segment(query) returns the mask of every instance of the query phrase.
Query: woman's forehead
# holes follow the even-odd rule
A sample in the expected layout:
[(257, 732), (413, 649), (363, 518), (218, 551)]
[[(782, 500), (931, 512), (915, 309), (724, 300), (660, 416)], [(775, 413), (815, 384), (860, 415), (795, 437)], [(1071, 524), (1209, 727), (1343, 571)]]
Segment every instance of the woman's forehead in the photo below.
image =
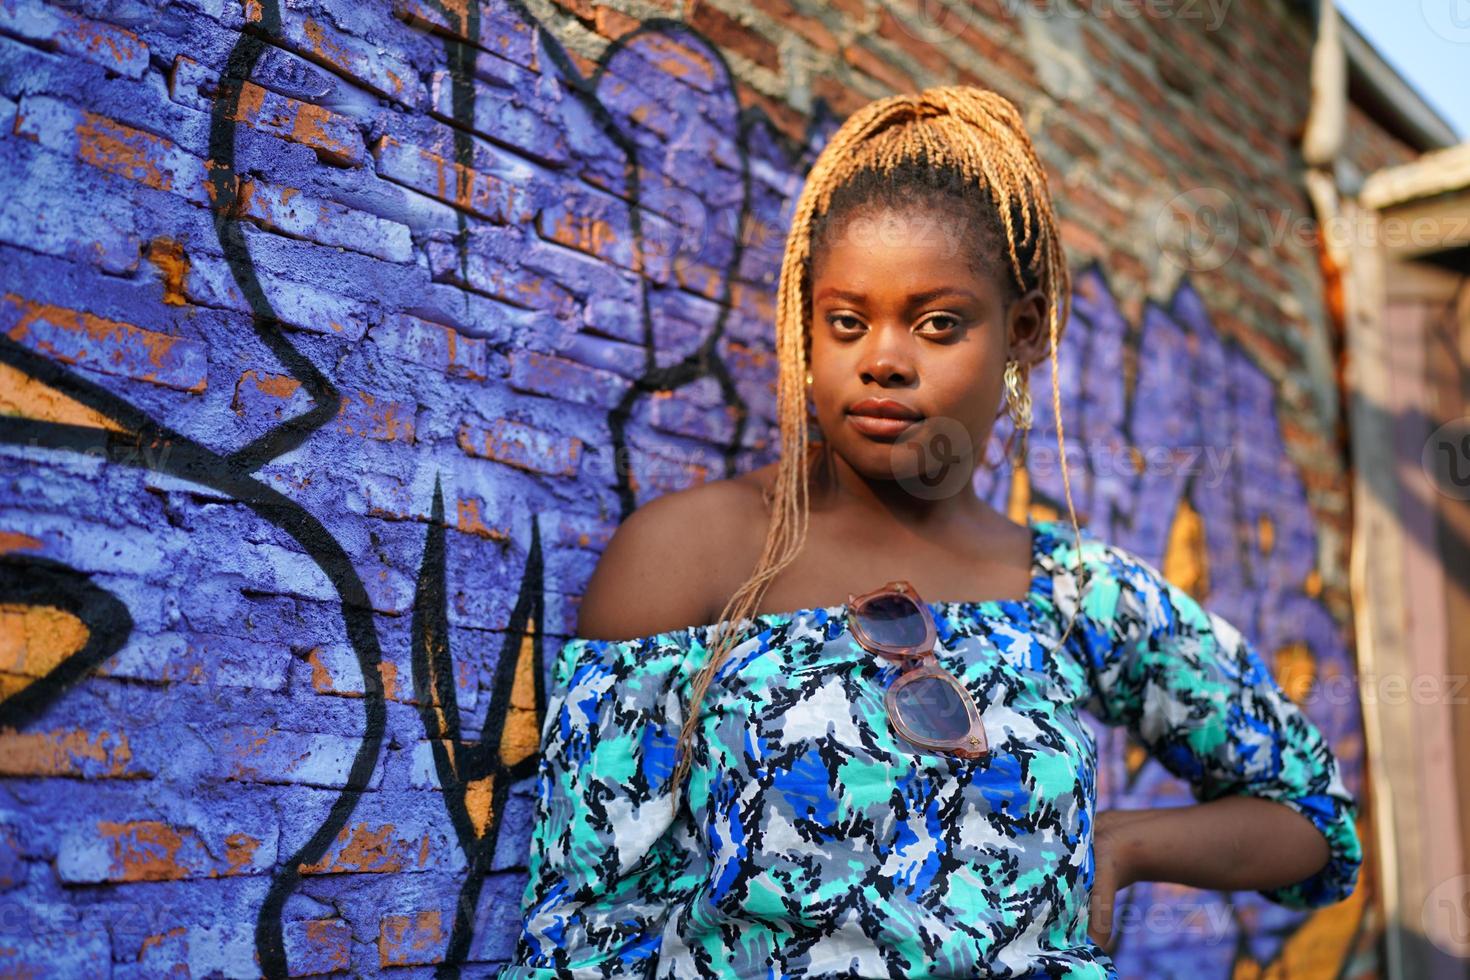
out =
[[(971, 279), (990, 279), (1000, 270), (998, 237), (989, 229), (977, 227), (975, 216), (962, 209), (945, 209), (918, 202), (908, 207), (869, 206), (820, 222), (811, 240), (810, 267), (814, 276), (831, 275), (838, 266), (845, 270), (872, 265), (925, 264), (940, 263)], [(838, 256), (840, 263), (827, 261)]]
[(945, 290), (961, 290), (982, 298), (1001, 288), (1000, 276), (1003, 270), (998, 256), (977, 255), (972, 248), (952, 249), (911, 237), (866, 242), (856, 239), (837, 243), (819, 256), (812, 268), (811, 288), (813, 302), (828, 298), (860, 301), (879, 296), (890, 297), (900, 294), (926, 300)]

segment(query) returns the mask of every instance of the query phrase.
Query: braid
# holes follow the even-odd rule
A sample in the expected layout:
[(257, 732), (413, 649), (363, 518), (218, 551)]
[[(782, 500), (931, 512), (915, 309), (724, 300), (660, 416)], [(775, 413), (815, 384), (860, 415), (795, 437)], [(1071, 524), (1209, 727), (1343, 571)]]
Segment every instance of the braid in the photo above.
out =
[[(914, 195), (954, 198), (976, 215), (969, 244), (976, 259), (995, 254), (1003, 240), (1012, 296), (1041, 288), (1048, 310), (1054, 411), (1059, 449), (1063, 447), (1063, 426), (1058, 378), (1058, 346), (1070, 312), (1071, 284), (1045, 174), (1014, 104), (997, 93), (974, 86), (933, 87), (917, 94), (892, 96), (869, 103), (849, 117), (830, 139), (811, 168), (796, 205), (784, 255), (776, 309), (777, 407), (781, 449), (774, 481), (766, 496), (771, 520), (756, 569), (727, 602), (716, 624), (707, 662), (693, 680), (689, 705), (680, 733), (672, 796), (676, 809), (691, 762), (690, 751), (704, 695), (729, 650), (739, 641), (740, 629), (754, 614), (768, 585), (800, 553), (808, 529), (808, 488), (815, 447), (809, 445), (804, 383), (808, 359), (812, 247), (838, 215), (873, 202), (913, 203)], [(1080, 560), (1081, 539), (1063, 450), (1063, 484)], [(1059, 643), (1064, 643), (1076, 620), (1075, 610)]]

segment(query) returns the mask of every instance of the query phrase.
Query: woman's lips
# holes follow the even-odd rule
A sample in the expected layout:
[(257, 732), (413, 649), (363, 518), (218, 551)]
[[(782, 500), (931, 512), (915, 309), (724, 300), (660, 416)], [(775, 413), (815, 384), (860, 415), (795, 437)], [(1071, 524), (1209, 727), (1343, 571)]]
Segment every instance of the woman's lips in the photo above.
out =
[(852, 413), (848, 413), (846, 417), (849, 423), (860, 432), (867, 436), (881, 438), (892, 438), (904, 432), (910, 427), (918, 424), (923, 419), (909, 418), (892, 418)]

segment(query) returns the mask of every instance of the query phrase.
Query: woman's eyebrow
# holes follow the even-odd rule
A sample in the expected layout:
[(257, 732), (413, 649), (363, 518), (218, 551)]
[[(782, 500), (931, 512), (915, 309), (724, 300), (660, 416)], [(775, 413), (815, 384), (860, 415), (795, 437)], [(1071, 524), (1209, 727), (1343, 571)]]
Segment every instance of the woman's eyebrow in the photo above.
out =
[[(942, 297), (951, 295), (974, 300), (978, 298), (970, 291), (954, 287), (940, 287), (933, 289), (913, 294), (908, 298), (909, 305), (918, 305)], [(826, 287), (817, 294), (816, 299), (819, 300), (829, 296), (854, 302), (863, 302), (867, 298), (863, 293), (852, 292), (831, 287)]]

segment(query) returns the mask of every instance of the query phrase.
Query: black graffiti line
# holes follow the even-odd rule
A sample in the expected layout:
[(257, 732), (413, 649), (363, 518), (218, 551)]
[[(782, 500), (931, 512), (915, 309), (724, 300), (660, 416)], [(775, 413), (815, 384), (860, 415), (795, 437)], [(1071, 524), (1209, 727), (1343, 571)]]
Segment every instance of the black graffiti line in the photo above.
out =
[[(658, 367), (646, 277), (638, 276), (639, 308), (644, 337), (645, 370), (607, 414), (614, 461), (627, 458), (626, 427), (635, 403), (647, 393), (673, 391), (712, 376), (717, 381), (724, 404), (733, 414), (734, 432), (722, 451), (725, 475), (733, 477), (750, 411), (717, 349), (729, 319), (733, 272), (739, 269), (744, 255), (744, 229), (750, 215), (751, 185), (749, 158), (749, 131), (766, 115), (758, 109), (741, 110), (735, 146), (742, 188), (732, 254), (720, 280), (721, 290), (715, 301), (720, 309), (712, 330), (700, 346), (675, 365)], [(592, 74), (585, 80), (554, 34), (538, 21), (521, 0), (507, 0), (507, 5), (542, 34), (547, 53), (575, 96), (592, 115), (610, 140), (624, 152), (631, 230), (640, 269), (644, 268), (644, 239), (641, 215), (641, 183), (637, 142), (626, 133), (595, 93), (613, 57), (644, 34), (684, 35), (700, 42), (703, 54), (715, 61), (727, 82), (734, 76), (722, 51), (685, 23), (669, 18), (650, 18), (610, 43), (599, 58)], [(638, 505), (629, 472), (617, 466), (617, 490), (623, 519)]]
[[(436, 474), (430, 518), (415, 597), (412, 624), (415, 697), (430, 746), (443, 797), (468, 867), (456, 904), (451, 936), (438, 975), (454, 977), (467, 957), (474, 930), (474, 915), (485, 876), (492, 865), (510, 784), (534, 774), (537, 760), (534, 754), (507, 767), (500, 759), (502, 737), (527, 634), (532, 640), (534, 718), (538, 732), (546, 708), (542, 673), (543, 576), (538, 515), (532, 515), (530, 548), (516, 603), (504, 638), (491, 687), (490, 700), (478, 743), (467, 744), (463, 741), (448, 628), (446, 539), (442, 487)], [(476, 833), (465, 788), (488, 777), (492, 780), (487, 824), (482, 833)]]
[[(232, 50), (213, 108), (210, 149), (215, 225), (230, 268), (252, 309), (252, 327), (313, 400), (312, 410), (287, 420), (224, 459), (225, 466), (250, 473), (274, 457), (295, 448), (338, 413), (341, 395), (328, 379), (283, 336), (280, 323), (261, 286), (238, 220), (232, 216), (240, 191), (235, 176), (234, 140), (241, 89), (266, 45), (253, 31), (273, 40), (281, 28), (277, 0), (265, 0), (259, 22), (250, 25)], [(732, 474), (748, 411), (716, 349), (729, 314), (730, 272), (739, 268), (744, 246), (739, 234), (722, 285), (717, 325), (699, 350), (671, 369), (657, 369), (646, 283), (640, 278), (640, 306), (645, 335), (647, 371), (609, 419), (618, 449), (625, 445), (622, 422), (638, 393), (674, 389), (711, 375), (716, 378), (725, 402), (736, 409), (736, 429), (725, 454), (726, 474)], [(317, 860), (325, 850), (300, 856), (276, 874), (257, 922), (257, 948), (266, 973), (284, 972), (286, 966), (281, 938), (280, 912), (299, 874), (299, 864)], [(624, 152), (635, 205), (630, 210), (633, 238), (641, 261), (645, 248), (639, 200), (636, 148), (593, 94), (588, 106)], [(454, 44), (450, 51), (453, 108), (460, 120), (473, 119), (473, 91), (466, 66), (474, 64), (470, 45)], [(738, 145), (742, 186), (741, 223), (747, 217), (750, 192), (747, 140), (751, 117), (743, 112)], [(547, 47), (570, 81), (581, 78), (557, 42), (548, 36)], [(350, 807), (338, 821), (330, 819), (307, 846), (322, 841), (326, 846), (351, 813)], [(457, 161), (468, 166), (473, 151), (469, 133), (455, 131)], [(470, 935), (461, 910), (450, 948), (464, 954)], [(675, 21), (648, 21), (633, 34), (688, 29)], [(619, 491), (626, 513), (633, 505), (629, 474), (622, 473)], [(381, 699), (381, 677), (364, 664), (365, 683)], [(480, 9), (474, 0), (467, 5), (471, 36), (476, 36)], [(594, 87), (613, 52), (633, 38), (627, 35), (607, 52), (592, 83)], [(461, 262), (466, 261), (467, 229), (461, 214)], [(535, 677), (539, 707), (543, 697), (539, 655)], [(499, 820), (494, 831), (485, 835), (491, 846), (482, 850), (492, 856)], [(729, 79), (730, 73), (718, 49), (708, 45)], [(497, 779), (495, 796), (502, 796), (508, 779)], [(478, 892), (481, 883), (472, 875), (465, 884)], [(504, 801), (496, 799), (492, 812), (499, 815)], [(489, 746), (481, 744), (476, 754), (485, 755)], [(498, 753), (498, 729), (491, 738)], [(590, 95), (574, 84), (578, 97)], [(505, 674), (504, 683), (513, 683), (513, 674)], [(381, 743), (381, 729), (373, 741)]]
[[(250, 307), (252, 329), (312, 400), (312, 408), (275, 426), (226, 457), (222, 465), (242, 475), (253, 472), (270, 460), (298, 447), (339, 414), (342, 398), (332, 381), (286, 339), (281, 324), (261, 284), (236, 211), (240, 189), (235, 144), (242, 90), (262, 54), (282, 34), (279, 0), (259, 0), (257, 22), (247, 24), (231, 50), (212, 106), (209, 147), (214, 225), (229, 269)], [(312, 519), (311, 526), (319, 538), (317, 550), (303, 540), (303, 547), (324, 570), (343, 599), (344, 615), (364, 683), (367, 726), (343, 791), (325, 821), (291, 860), (273, 870), (271, 884), (256, 918), (256, 948), (263, 972), (274, 977), (288, 973), (282, 930), (283, 905), (299, 881), (301, 864), (319, 861), (350, 816), (377, 763), (386, 724), (385, 694), (379, 667), (382, 657), (365, 590), (345, 553), (321, 524)], [(346, 584), (359, 602), (355, 611), (341, 585)], [(336, 566), (340, 579), (321, 561), (325, 557)], [(308, 512), (294, 504), (303, 518)]]
[(89, 630), (85, 644), (46, 673), (0, 703), (0, 727), (20, 729), (36, 719), (52, 702), (93, 668), (116, 653), (130, 637), (134, 623), (126, 605), (113, 594), (94, 583), (89, 575), (42, 556), (11, 553), (0, 556), (0, 602), (59, 609), (75, 616)]
[[(751, 185), (748, 143), (750, 120), (743, 112), (735, 143), (741, 188), (732, 254), (720, 282), (722, 290), (715, 301), (719, 311), (711, 331), (699, 348), (674, 365), (661, 369), (656, 362), (656, 347), (646, 278), (639, 278), (640, 311), (644, 330), (645, 370), (609, 413), (608, 423), (614, 461), (627, 458), (626, 428), (635, 402), (646, 393), (676, 390), (710, 376), (716, 379), (726, 406), (733, 410), (734, 432), (723, 453), (726, 477), (735, 476), (735, 465), (750, 412), (718, 350), (729, 317), (733, 273), (740, 268), (744, 253), (744, 229), (750, 213)], [(668, 18), (652, 18), (613, 42), (600, 59), (588, 86), (594, 91), (614, 56), (644, 33), (656, 33), (667, 37), (682, 33), (697, 38), (718, 63), (727, 81), (732, 75), (721, 51), (686, 25)], [(628, 157), (633, 232), (642, 262), (641, 181), (637, 142), (619, 130)], [(630, 469), (617, 466), (617, 491), (624, 520), (637, 506)]]
[(268, 44), (261, 35), (272, 40), (280, 35), (281, 19), (278, 0), (258, 0), (259, 22), (248, 23), (231, 50), (211, 109), (209, 144), (212, 218), (229, 269), (249, 305), (253, 331), (314, 403), (305, 413), (285, 420), (226, 456), (227, 465), (252, 473), (265, 463), (300, 446), (311, 434), (331, 422), (341, 409), (341, 394), (324, 373), (286, 339), (282, 326), (262, 286), (243, 233), (243, 223), (235, 214), (239, 201), (239, 177), (237, 173), (235, 140), (242, 89)]
[(327, 578), (339, 596), (347, 636), (357, 658), (364, 685), (365, 730), (342, 789), (323, 823), (286, 863), (276, 867), (257, 919), (256, 940), (262, 971), (271, 977), (287, 974), (281, 919), (284, 903), (300, 878), (300, 865), (318, 862), (350, 817), (377, 764), (386, 725), (386, 704), (380, 666), (382, 658), (368, 594), (347, 553), (313, 514), (277, 490), (230, 465), (226, 457), (153, 420), (121, 398), (6, 337), (0, 336), (0, 360), (124, 426), (130, 433), (119, 433), (90, 426), (0, 416), (0, 443), (87, 452), (101, 449), (109, 461), (141, 469), (146, 467), (135, 450), (140, 443), (167, 446), (150, 467), (228, 495), (293, 537)]
[[(475, 89), (473, 81), (476, 44), (457, 38), (445, 38), (445, 52), (451, 83), (451, 116), (459, 125), (451, 128), (455, 162), (461, 167), (456, 173), (456, 181), (465, 181), (465, 175), (473, 172), (473, 140), (468, 131), (474, 123)], [(455, 207), (456, 231), (454, 243), (462, 281), (469, 282), (469, 217), (463, 210)], [(463, 33), (472, 39), (478, 39), (480, 31), (480, 0), (464, 0)], [(447, 20), (457, 19), (459, 15), (440, 0), (427, 0)]]
[[(468, 952), (473, 932), (473, 912), (498, 840), (500, 819), (510, 780), (531, 774), (534, 758), (523, 760), (519, 776), (494, 767), (519, 652), (503, 648), (494, 683), (494, 692), (480, 743), (468, 747), (462, 740), (445, 611), (442, 486), (436, 476), (432, 513), (415, 605), (413, 666), (417, 701), (451, 819), (470, 867), (462, 886), (441, 975), (456, 975)], [(607, 418), (617, 460), (626, 451), (625, 425), (635, 400), (644, 393), (676, 389), (711, 375), (717, 380), (724, 402), (736, 410), (734, 435), (724, 453), (727, 475), (732, 475), (749, 413), (717, 348), (730, 312), (731, 278), (743, 258), (744, 234), (736, 233), (734, 251), (721, 282), (718, 321), (699, 349), (669, 369), (657, 366), (647, 281), (639, 277), (639, 308), (644, 337), (645, 369)], [(608, 48), (591, 79), (584, 80), (558, 43), (520, 3), (511, 4), (522, 18), (542, 31), (546, 49), (570, 89), (613, 144), (622, 149), (630, 202), (630, 229), (640, 270), (645, 261), (638, 148), (597, 97), (596, 88), (612, 56), (642, 33), (688, 31), (684, 25), (668, 20), (647, 21)], [(451, 63), (451, 106), (457, 126), (452, 130), (457, 161), (467, 168), (472, 161), (474, 117), (473, 44), (446, 38), (446, 59)], [(493, 775), (489, 826), (477, 836), (462, 792), (464, 784)], [(743, 112), (738, 141), (742, 195), (738, 228), (743, 228), (749, 212), (750, 188), (748, 134), (753, 118)], [(528, 602), (541, 603), (539, 587), (526, 591), (532, 572), (539, 564), (539, 531), (534, 517), (532, 551), (507, 643), (524, 629), (516, 624)], [(461, 268), (468, 263), (468, 218), (457, 210), (456, 247)], [(618, 493), (625, 517), (636, 504), (628, 473), (619, 470)], [(535, 637), (535, 678), (538, 721), (544, 706), (539, 629)], [(479, 9), (477, 0), (470, 0), (462, 27), (469, 38), (478, 39)], [(729, 79), (731, 75), (718, 49), (708, 46)], [(442, 15), (450, 14), (435, 0)]]

